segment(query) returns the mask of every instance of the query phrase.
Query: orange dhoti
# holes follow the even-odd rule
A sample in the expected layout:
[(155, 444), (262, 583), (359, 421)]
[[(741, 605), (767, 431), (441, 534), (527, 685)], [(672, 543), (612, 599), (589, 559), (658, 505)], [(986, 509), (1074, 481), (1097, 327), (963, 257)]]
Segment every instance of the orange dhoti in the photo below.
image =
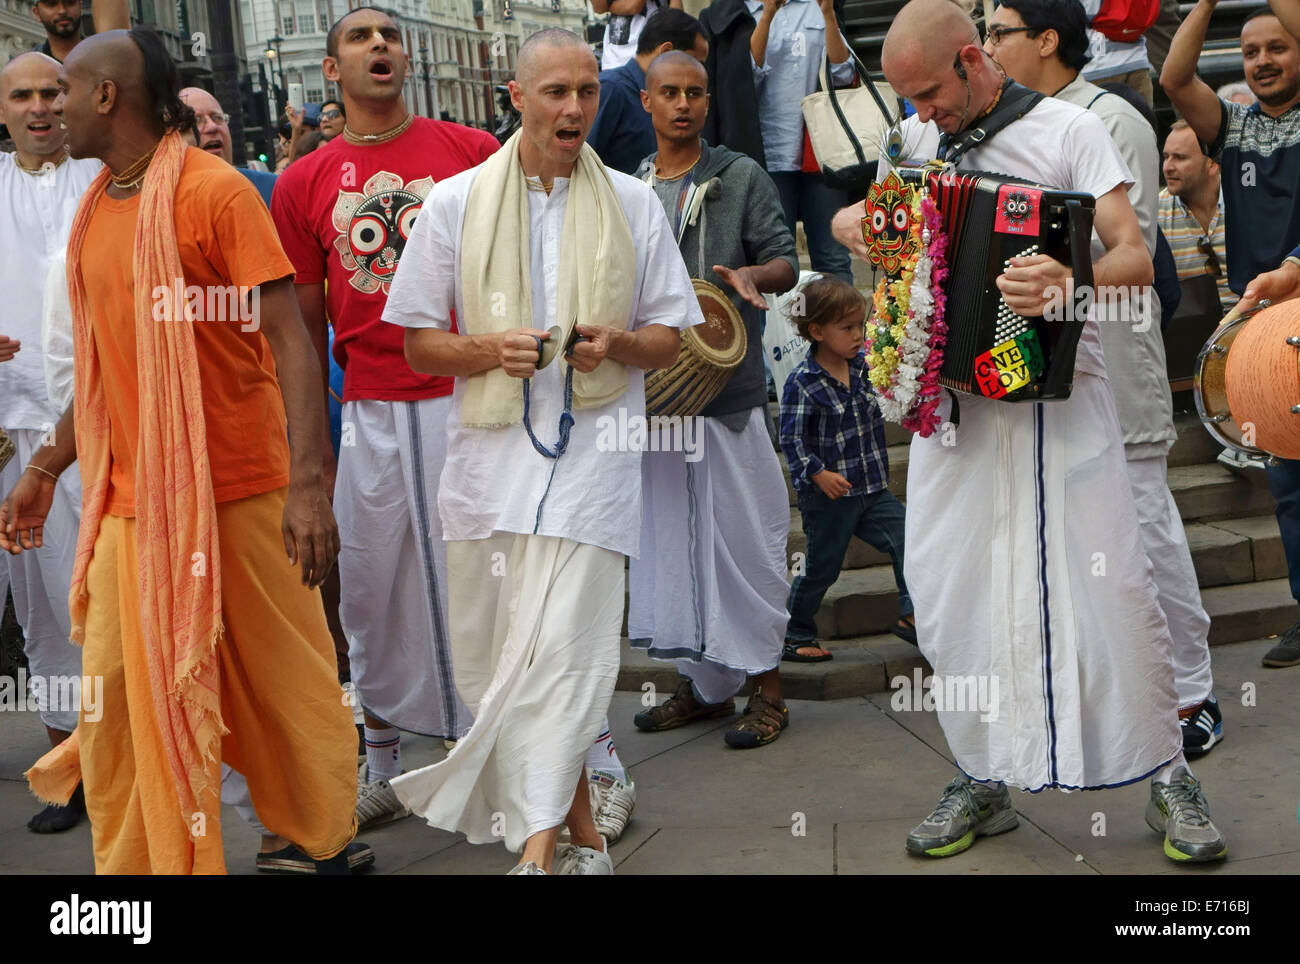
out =
[(163, 749), (139, 623), (136, 520), (104, 515), (87, 574), (88, 604), (82, 673), (103, 678), (103, 706), (93, 723), (84, 711), (74, 735), (27, 773), (33, 789), (43, 800), (65, 800), (82, 777), (92, 830), (97, 874), (225, 873), (219, 816), (220, 762), (225, 761), (246, 777), (255, 809), (265, 826), (319, 860), (338, 854), (355, 836), (356, 732), (337, 677), (334, 649), (318, 591), (302, 586), (299, 568), (288, 563), (280, 530), (286, 489), (216, 505), (224, 631), (218, 645), (221, 716), (228, 731), (222, 739), (222, 760), (208, 760), (201, 814), (182, 814), (176, 785)]

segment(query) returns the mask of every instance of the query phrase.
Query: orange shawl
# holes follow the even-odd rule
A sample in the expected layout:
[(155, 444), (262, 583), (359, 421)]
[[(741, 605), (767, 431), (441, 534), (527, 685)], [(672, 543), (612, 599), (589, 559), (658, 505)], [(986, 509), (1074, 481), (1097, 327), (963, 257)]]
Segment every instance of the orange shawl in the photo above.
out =
[[(220, 737), (227, 731), (221, 720), (216, 646), (222, 632), (220, 560), (200, 377), (191, 317), (155, 322), (153, 292), (184, 278), (172, 209), (187, 146), (174, 131), (163, 136), (143, 183), (134, 239), (133, 271), (139, 398), (139, 443), (134, 473), (141, 638), (146, 651), (155, 711), (183, 818), (187, 823), (209, 803), (215, 816), (217, 788), (208, 777), (209, 762), (220, 757)], [(84, 195), (72, 226), (67, 259), (67, 277), (74, 320), (75, 374), (74, 410), (77, 450), (83, 485), (83, 509), (70, 595), (72, 641), (84, 644), (87, 607), (86, 575), (106, 506), (109, 483), (110, 441), (106, 391), (87, 312), (87, 294), (80, 270), (80, 254), (94, 209), (106, 190), (111, 173), (105, 168)], [(65, 798), (76, 785), (67, 781), (79, 771), (77, 734), (37, 764), (29, 778), (35, 793), (45, 799)]]

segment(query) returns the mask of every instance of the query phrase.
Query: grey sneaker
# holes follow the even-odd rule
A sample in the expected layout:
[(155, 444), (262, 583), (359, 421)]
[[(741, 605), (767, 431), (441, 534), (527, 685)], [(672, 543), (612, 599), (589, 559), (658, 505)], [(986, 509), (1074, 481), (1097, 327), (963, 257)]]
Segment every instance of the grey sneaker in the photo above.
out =
[(554, 875), (613, 875), (612, 861), (608, 854), (608, 845), (602, 839), (603, 849), (599, 851), (591, 848), (579, 847), (571, 843), (562, 845), (557, 854), (554, 867)]
[(1265, 655), (1262, 659), (1262, 665), (1271, 668), (1280, 668), (1294, 666), (1300, 664), (1300, 621), (1287, 629), (1282, 635), (1279, 640)]
[(519, 864), (506, 873), (508, 875), (548, 875), (534, 862), (531, 861)]
[(355, 810), (358, 828), (377, 826), (404, 818), (410, 815), (411, 811), (403, 805), (387, 779), (368, 781), (368, 768), (363, 767), (358, 773), (358, 796)]
[(938, 805), (926, 820), (913, 829), (907, 838), (906, 849), (911, 853), (935, 857), (952, 856), (969, 848), (977, 836), (996, 835), (1018, 827), (1018, 817), (1010, 802), (1009, 794), (1004, 784), (989, 785), (972, 781), (964, 774), (960, 773), (945, 789)]
[(1196, 779), (1183, 767), (1178, 767), (1169, 783), (1152, 782), (1150, 800), (1145, 812), (1146, 821), (1152, 829), (1164, 834), (1163, 850), (1166, 856), (1178, 862), (1208, 862), (1226, 857), (1226, 843), (1209, 816), (1207, 802)]

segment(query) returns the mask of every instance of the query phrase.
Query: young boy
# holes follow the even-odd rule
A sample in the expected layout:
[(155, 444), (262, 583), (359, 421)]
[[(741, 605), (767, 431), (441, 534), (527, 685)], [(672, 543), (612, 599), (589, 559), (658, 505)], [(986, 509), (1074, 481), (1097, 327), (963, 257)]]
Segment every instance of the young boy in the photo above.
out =
[(807, 539), (806, 571), (793, 581), (787, 606), (790, 615), (782, 659), (797, 662), (817, 662), (832, 659), (832, 653), (816, 645), (815, 616), (825, 594), (836, 581), (852, 534), (891, 556), (899, 595), (901, 617), (892, 632), (916, 644), (914, 611), (903, 580), (904, 506), (887, 490), (888, 466), (883, 419), (866, 374), (864, 344), (865, 299), (852, 285), (827, 275), (804, 286), (805, 311), (795, 320), (800, 334), (812, 343), (806, 358), (787, 378), (781, 403), (780, 444), (788, 462)]

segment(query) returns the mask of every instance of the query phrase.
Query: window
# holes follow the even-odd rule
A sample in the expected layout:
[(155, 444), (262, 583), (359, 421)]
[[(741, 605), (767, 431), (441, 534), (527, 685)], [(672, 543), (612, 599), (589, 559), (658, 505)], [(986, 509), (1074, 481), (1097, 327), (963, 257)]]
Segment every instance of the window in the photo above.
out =
[(306, 89), (305, 94), (305, 103), (321, 103), (325, 100), (322, 88), (311, 87)]
[(299, 14), (297, 18), (298, 31), (303, 34), (310, 34), (315, 32), (314, 25), (316, 20), (311, 13), (306, 14)]
[(331, 25), (328, 13), (323, 12), (319, 15), (320, 27), (320, 32), (327, 33)]
[(285, 15), (282, 19), (282, 31), (286, 36), (295, 34), (295, 18), (291, 15)]

